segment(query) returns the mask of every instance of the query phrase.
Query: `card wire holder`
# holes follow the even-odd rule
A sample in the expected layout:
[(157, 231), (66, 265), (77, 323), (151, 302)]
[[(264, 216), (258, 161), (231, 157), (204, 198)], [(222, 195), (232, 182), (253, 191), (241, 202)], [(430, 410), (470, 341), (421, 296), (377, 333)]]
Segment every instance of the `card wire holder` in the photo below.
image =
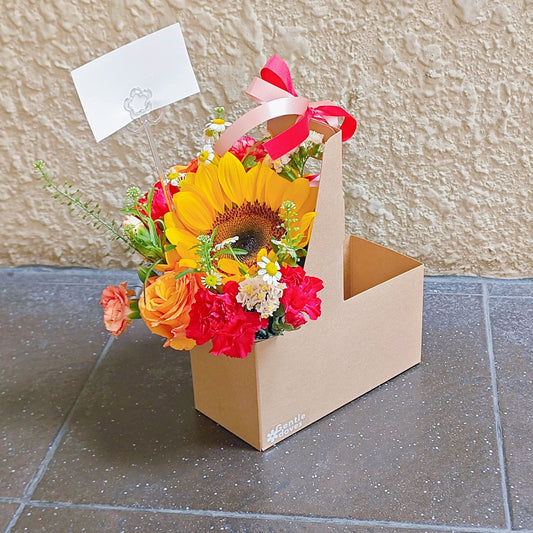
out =
[(128, 131), (136, 134), (142, 131), (146, 134), (155, 165), (164, 193), (167, 204), (170, 211), (174, 211), (174, 208), (168, 188), (168, 181), (166, 177), (166, 173), (162, 166), (152, 133), (151, 127), (161, 121), (164, 111), (160, 109), (156, 117), (151, 119), (150, 115), (152, 108), (152, 91), (149, 89), (143, 89), (139, 87), (134, 87), (130, 92), (129, 97), (124, 100), (124, 109), (129, 113), (132, 120), (141, 124), (135, 127), (133, 122), (127, 125)]

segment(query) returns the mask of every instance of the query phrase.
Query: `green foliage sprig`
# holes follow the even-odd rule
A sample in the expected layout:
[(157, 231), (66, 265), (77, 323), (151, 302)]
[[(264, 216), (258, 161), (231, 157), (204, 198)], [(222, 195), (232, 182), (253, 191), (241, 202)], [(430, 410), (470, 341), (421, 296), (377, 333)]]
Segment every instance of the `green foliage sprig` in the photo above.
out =
[(34, 163), (34, 168), (36, 172), (36, 177), (44, 182), (43, 188), (52, 194), (54, 199), (58, 200), (61, 204), (69, 206), (74, 213), (80, 213), (83, 220), (89, 220), (96, 229), (105, 228), (113, 235), (114, 239), (122, 241), (127, 247), (128, 251), (134, 252), (136, 250), (121, 232), (119, 227), (114, 219), (109, 220), (104, 217), (98, 204), (90, 201), (82, 201), (80, 197), (81, 192), (65, 181), (63, 185), (57, 184), (51, 177), (48, 169), (46, 165), (41, 159)]

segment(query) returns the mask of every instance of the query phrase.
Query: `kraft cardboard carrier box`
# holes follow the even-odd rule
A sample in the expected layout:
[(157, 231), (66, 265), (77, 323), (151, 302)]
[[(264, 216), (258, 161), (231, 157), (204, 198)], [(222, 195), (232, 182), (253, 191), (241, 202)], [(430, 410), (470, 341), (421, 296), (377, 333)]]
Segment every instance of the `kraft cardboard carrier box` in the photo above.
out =
[(315, 321), (309, 321), (296, 331), (256, 343), (251, 354), (245, 360), (209, 354), (210, 343), (194, 348), (191, 353), (195, 408), (260, 451), (268, 448), (415, 365), (421, 361), (422, 306), (423, 292), (423, 264), (389, 249), (352, 235), (345, 235), (344, 199), (342, 189), (342, 148), (341, 135), (338, 131), (327, 140), (324, 151), (315, 221), (305, 263), (306, 272), (323, 280), (324, 288), (319, 294), (322, 300), (322, 315)]

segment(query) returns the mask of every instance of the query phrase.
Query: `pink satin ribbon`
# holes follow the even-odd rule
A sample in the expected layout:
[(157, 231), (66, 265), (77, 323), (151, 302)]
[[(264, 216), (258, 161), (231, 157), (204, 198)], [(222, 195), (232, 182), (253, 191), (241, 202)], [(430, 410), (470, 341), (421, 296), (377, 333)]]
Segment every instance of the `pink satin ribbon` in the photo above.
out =
[[(261, 71), (261, 78), (254, 78), (245, 92), (261, 104), (235, 121), (222, 135), (214, 146), (214, 150), (221, 156), (228, 151), (236, 141), (255, 127), (271, 119), (287, 115), (295, 115), (299, 117), (294, 125), (263, 144), (273, 161), (300, 145), (309, 135), (309, 124), (312, 119), (322, 122), (342, 131), (342, 140), (346, 141), (354, 134), (357, 124), (355, 118), (348, 113), (342, 108), (329, 101), (311, 102), (307, 99), (298, 96), (294, 89), (289, 69), (284, 60), (274, 54), (267, 62)], [(344, 118), (342, 125), (338, 125), (338, 118)]]

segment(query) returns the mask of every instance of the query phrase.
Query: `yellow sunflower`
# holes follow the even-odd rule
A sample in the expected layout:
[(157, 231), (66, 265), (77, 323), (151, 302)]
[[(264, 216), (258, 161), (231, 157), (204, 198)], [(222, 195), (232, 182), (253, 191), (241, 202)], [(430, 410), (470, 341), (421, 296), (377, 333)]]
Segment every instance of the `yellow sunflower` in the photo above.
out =
[[(198, 243), (197, 237), (201, 234), (210, 235), (216, 229), (214, 244), (219, 244), (228, 239), (238, 237), (234, 247), (246, 250), (246, 254), (239, 257), (240, 261), (249, 268), (255, 266), (257, 254), (262, 248), (272, 250), (271, 239), (281, 239), (286, 230), (282, 227), (283, 219), (280, 215), (280, 209), (284, 201), (293, 201), (298, 218), (290, 222), (292, 234), (300, 237), (299, 246), (305, 246), (309, 241), (318, 189), (310, 186), (308, 179), (300, 178), (291, 182), (280, 176), (265, 164), (259, 163), (247, 172), (240, 161), (228, 151), (215, 165), (199, 166), (197, 173), (189, 173), (180, 184), (180, 191), (173, 196), (175, 211), (165, 214), (166, 237), (176, 248), (166, 255), (169, 266), (178, 262), (183, 266), (192, 266), (198, 259), (195, 247)], [(219, 260), (219, 268), (230, 274), (239, 275), (238, 263), (229, 258)]]

